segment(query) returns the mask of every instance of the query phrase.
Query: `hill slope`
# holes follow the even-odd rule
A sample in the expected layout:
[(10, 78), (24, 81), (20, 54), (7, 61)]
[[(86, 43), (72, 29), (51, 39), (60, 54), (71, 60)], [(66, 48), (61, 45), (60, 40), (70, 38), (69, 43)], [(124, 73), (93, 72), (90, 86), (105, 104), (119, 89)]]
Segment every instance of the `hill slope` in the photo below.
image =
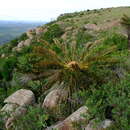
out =
[(130, 106), (129, 102), (130, 84), (130, 66), (129, 61), (130, 53), (128, 49), (128, 43), (127, 34), (124, 27), (119, 23), (124, 13), (130, 16), (130, 7), (119, 7), (117, 8), (112, 8), (96, 10), (90, 10), (79, 12), (63, 14), (57, 18), (57, 20), (31, 30), (25, 33), (18, 38), (13, 40), (6, 44), (0, 46), (0, 93), (0, 106), (4, 112), (8, 112), (10, 110), (10, 115), (4, 123), (2, 119), (3, 115), (1, 111), (0, 128), (4, 129), (12, 127), (12, 129), (34, 129), (53, 130), (51, 129), (66, 130), (93, 129), (96, 122), (96, 129), (100, 130), (104, 129), (117, 130), (130, 130), (129, 122), (130, 124)]

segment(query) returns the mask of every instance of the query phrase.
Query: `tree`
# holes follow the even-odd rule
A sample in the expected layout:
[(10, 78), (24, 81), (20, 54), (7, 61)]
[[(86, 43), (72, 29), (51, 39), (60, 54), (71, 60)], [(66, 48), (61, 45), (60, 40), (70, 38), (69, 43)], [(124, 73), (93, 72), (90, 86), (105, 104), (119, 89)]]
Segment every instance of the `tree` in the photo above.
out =
[(130, 49), (130, 17), (126, 16), (128, 15), (123, 15), (122, 19), (121, 20), (121, 24), (126, 27), (126, 29), (128, 37), (128, 49)]

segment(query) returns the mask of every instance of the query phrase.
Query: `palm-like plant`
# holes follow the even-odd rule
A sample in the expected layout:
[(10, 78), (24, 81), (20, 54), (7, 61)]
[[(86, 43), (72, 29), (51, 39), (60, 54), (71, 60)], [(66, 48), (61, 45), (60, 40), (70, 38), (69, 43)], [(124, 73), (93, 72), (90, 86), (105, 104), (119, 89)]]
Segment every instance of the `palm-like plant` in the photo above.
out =
[[(37, 46), (34, 47), (33, 52), (30, 56), (31, 58), (36, 57), (39, 59), (38, 61), (33, 63), (33, 67), (32, 71), (30, 75), (30, 79), (34, 79), (32, 80), (44, 78), (47, 80), (46, 87), (50, 88), (56, 83), (62, 84), (63, 89), (66, 89), (70, 97), (74, 91), (75, 92), (78, 90), (83, 89), (87, 89), (89, 88), (89, 84), (95, 81), (96, 82), (104, 82), (104, 77), (102, 77), (98, 76), (97, 72), (100, 70), (105, 70), (106, 68), (110, 68), (112, 65), (117, 63), (119, 61), (113, 56), (112, 58), (112, 53), (115, 52), (116, 48), (115, 46), (109, 47), (104, 47), (104, 45), (90, 45), (86, 47), (82, 45), (74, 44), (67, 44), (61, 43), (55, 39), (54, 44), (50, 44), (44, 41), (39, 41), (44, 44), (43, 45)], [(23, 78), (26, 79), (28, 78)]]
[(128, 37), (128, 49), (130, 49), (130, 17), (129, 17), (126, 15), (124, 15), (121, 20), (121, 24), (126, 27), (126, 29)]

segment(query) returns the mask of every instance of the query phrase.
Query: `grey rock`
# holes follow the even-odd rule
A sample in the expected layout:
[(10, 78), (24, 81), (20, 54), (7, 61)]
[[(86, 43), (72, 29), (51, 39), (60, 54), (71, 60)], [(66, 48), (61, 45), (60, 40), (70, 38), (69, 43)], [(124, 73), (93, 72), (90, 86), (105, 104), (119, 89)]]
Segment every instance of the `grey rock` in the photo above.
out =
[(21, 106), (26, 105), (34, 104), (35, 102), (35, 97), (32, 91), (24, 89), (21, 89), (17, 91), (10, 96), (6, 99), (5, 98), (4, 103), (8, 103), (17, 104)]
[(58, 130), (79, 130), (75, 128), (74, 125), (74, 124), (79, 123), (82, 125), (82, 123), (83, 125), (86, 120), (86, 118), (82, 116), (88, 112), (88, 108), (85, 106), (83, 106), (81, 107), (76, 111), (73, 113), (67, 118), (63, 121), (46, 129), (47, 130), (57, 129)]

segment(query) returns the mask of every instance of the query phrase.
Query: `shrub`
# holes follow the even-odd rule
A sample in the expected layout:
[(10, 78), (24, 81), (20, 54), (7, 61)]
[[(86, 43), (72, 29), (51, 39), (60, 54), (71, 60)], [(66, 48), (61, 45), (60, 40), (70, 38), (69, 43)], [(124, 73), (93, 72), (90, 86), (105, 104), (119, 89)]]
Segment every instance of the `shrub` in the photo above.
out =
[(36, 130), (45, 129), (47, 125), (48, 115), (46, 114), (45, 113), (43, 109), (38, 107), (31, 107), (31, 106), (26, 109), (28, 109), (27, 114), (23, 115), (22, 115), (15, 120), (14, 119), (13, 125), (11, 129), (16, 130), (26, 130), (24, 129), (29, 130)]
[(51, 25), (48, 29), (48, 31), (44, 33), (43, 38), (45, 40), (49, 42), (50, 43), (52, 43), (54, 38), (58, 38), (63, 34), (63, 30), (61, 28), (58, 24), (55, 24)]
[(109, 45), (116, 45), (117, 46), (119, 50), (127, 49), (127, 45), (128, 47), (127, 42), (127, 38), (124, 36), (120, 34), (114, 33), (109, 35), (108, 35), (103, 42), (104, 44)]
[(114, 121), (114, 124), (117, 130), (129, 130), (130, 128), (130, 103), (130, 97), (129, 99), (130, 87), (129, 76), (127, 79), (123, 80), (122, 80), (118, 83), (114, 84), (111, 82), (107, 84), (104, 84), (100, 86), (93, 86), (90, 92), (89, 90), (86, 95), (88, 95), (88, 97), (86, 103), (87, 106), (89, 110), (89, 117), (90, 119), (95, 118), (99, 120), (97, 121), (101, 121), (107, 118), (108, 119), (110, 119)]
[(12, 77), (12, 72), (16, 64), (17, 60), (15, 56), (11, 56), (13, 57), (9, 57), (4, 59), (0, 59), (0, 75), (1, 79), (3, 79), (7, 81), (9, 81)]
[(77, 43), (82, 45), (83, 44), (87, 43), (87, 42), (92, 40), (93, 38), (94, 37), (90, 34), (83, 31), (79, 31), (76, 37), (76, 41)]

